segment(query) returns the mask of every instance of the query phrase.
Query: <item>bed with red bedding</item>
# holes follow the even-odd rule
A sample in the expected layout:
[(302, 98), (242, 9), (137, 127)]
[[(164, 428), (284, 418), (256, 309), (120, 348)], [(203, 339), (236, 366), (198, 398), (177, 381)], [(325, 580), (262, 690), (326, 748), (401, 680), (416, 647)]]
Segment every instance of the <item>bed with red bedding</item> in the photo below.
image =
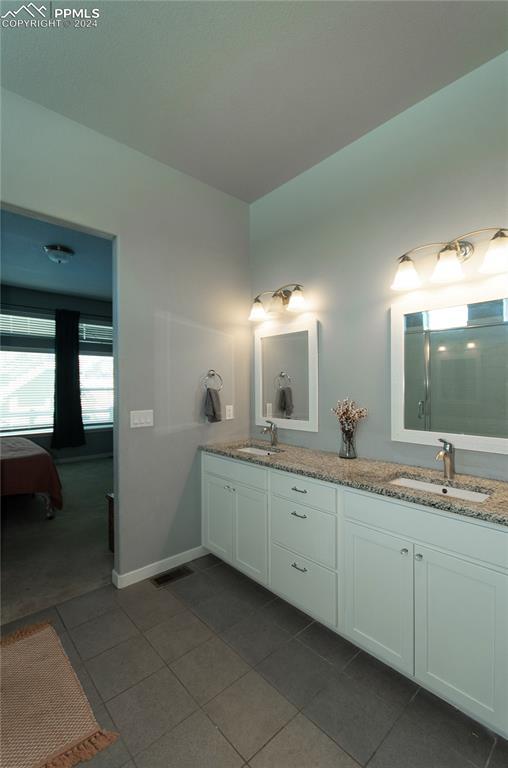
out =
[(20, 437), (1, 437), (0, 442), (1, 495), (5, 496), (25, 494), (43, 494), (47, 500), (47, 510), (50, 517), (54, 508), (61, 509), (63, 504), (60, 479), (55, 465), (51, 456), (47, 451), (30, 440)]

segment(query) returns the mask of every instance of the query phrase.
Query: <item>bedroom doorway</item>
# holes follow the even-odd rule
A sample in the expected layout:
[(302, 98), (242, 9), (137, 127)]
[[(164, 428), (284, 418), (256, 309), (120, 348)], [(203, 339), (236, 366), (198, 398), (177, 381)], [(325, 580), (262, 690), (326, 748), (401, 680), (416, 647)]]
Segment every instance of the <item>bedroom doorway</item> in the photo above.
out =
[(1, 624), (5, 624), (109, 584), (114, 563), (114, 543), (111, 534), (114, 481), (113, 435), (115, 392), (114, 369), (114, 278), (113, 239), (70, 225), (2, 207), (1, 212), (0, 405), (0, 427), (2, 486)]

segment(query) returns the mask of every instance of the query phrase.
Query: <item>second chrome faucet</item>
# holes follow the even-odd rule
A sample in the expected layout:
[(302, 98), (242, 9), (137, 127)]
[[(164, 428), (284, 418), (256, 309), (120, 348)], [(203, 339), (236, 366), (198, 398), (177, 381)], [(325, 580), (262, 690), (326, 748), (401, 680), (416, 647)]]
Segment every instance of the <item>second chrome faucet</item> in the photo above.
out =
[(444, 478), (445, 481), (450, 481), (454, 479), (455, 475), (455, 449), (452, 443), (445, 439), (441, 438), (439, 440), (444, 446), (436, 453), (436, 461), (443, 460)]
[(278, 430), (277, 426), (273, 421), (267, 420), (267, 426), (262, 429), (262, 434), (266, 434), (269, 433), (270, 435), (271, 446), (275, 448), (278, 444)]

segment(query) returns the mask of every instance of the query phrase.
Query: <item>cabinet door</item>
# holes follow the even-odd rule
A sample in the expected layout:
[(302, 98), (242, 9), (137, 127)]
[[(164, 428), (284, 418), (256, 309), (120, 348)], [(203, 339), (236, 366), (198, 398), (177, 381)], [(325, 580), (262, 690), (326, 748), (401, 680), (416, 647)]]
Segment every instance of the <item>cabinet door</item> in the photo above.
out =
[(508, 576), (437, 551), (415, 545), (415, 674), (422, 683), (467, 711), (506, 733), (508, 732)]
[(347, 520), (345, 526), (345, 629), (351, 639), (391, 665), (409, 674), (413, 674), (414, 661), (413, 640), (413, 543), (363, 526)]
[(235, 495), (233, 489), (227, 480), (205, 474), (203, 486), (204, 502), (204, 545), (212, 552), (224, 560), (231, 561), (233, 548), (233, 530)]
[(268, 535), (267, 531), (268, 505), (266, 492), (257, 490), (245, 486), (235, 485), (235, 535), (234, 562), (235, 566), (254, 579), (263, 583), (267, 584), (267, 555)]

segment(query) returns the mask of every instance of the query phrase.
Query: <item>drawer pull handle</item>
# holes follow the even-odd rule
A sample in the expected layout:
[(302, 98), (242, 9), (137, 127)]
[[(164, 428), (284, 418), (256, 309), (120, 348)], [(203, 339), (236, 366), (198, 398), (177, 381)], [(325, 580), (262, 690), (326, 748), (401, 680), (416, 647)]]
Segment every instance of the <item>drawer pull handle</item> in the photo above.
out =
[(400, 554), (404, 556), (407, 556), (409, 552), (410, 551), (406, 548), (404, 548), (400, 550)]
[(293, 562), (291, 566), (293, 568), (297, 570), (302, 573), (306, 573), (308, 572), (307, 568), (303, 567), (304, 568), (299, 567), (296, 562)]
[(292, 511), (291, 514), (291, 515), (300, 519), (307, 519), (307, 515), (303, 514), (303, 515), (298, 514), (296, 511)]
[(307, 494), (307, 490), (303, 489), (304, 490), (297, 488), (299, 487), (293, 486), (292, 489), (293, 491), (304, 494)]

